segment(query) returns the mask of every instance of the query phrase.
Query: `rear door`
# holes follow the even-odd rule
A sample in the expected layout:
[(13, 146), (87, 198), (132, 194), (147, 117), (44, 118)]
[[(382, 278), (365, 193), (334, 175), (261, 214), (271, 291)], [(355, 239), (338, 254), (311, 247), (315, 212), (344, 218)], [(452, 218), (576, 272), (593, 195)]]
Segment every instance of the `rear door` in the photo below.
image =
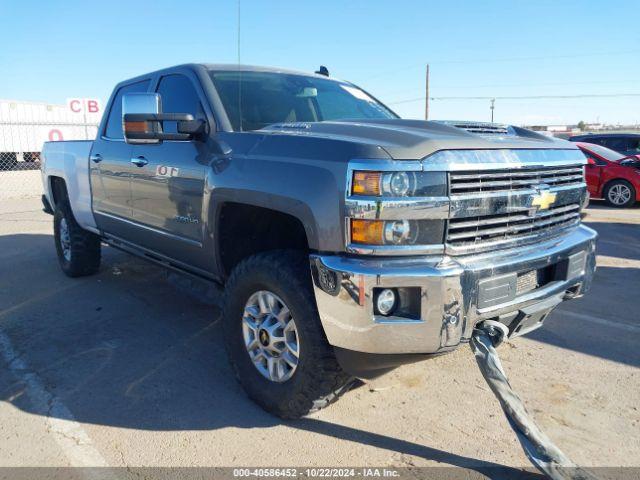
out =
[[(203, 219), (204, 180), (208, 159), (206, 142), (195, 141), (164, 141), (160, 144), (132, 145), (131, 158), (142, 162), (140, 167), (134, 167), (131, 183), (133, 214), (134, 221), (144, 227), (145, 231), (136, 239), (136, 243), (148, 249), (191, 266), (206, 266), (207, 262), (202, 249), (205, 223)], [(163, 113), (190, 113), (197, 119), (208, 120), (203, 106), (205, 98), (195, 77), (187, 71), (165, 75), (160, 78), (156, 90), (161, 96)], [(164, 131), (175, 133), (177, 126), (175, 122), (164, 122)]]
[(93, 207), (97, 225), (100, 229), (115, 236), (126, 237), (127, 233), (127, 222), (131, 220), (133, 215), (130, 184), (132, 170), (133, 166), (130, 162), (130, 156), (131, 146), (124, 141), (122, 129), (122, 98), (124, 94), (147, 91), (150, 85), (150, 79), (126, 85), (120, 87), (113, 98), (106, 123), (94, 142), (90, 157), (91, 180)]

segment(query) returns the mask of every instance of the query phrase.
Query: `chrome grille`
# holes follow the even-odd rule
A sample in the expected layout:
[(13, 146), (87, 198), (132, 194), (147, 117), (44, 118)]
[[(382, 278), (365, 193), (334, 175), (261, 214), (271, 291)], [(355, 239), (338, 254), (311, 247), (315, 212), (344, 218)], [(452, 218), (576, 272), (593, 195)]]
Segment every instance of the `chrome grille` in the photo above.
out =
[(529, 216), (529, 208), (507, 214), (492, 215), (454, 219), (449, 220), (447, 236), (447, 245), (455, 247), (473, 247), (516, 240), (532, 235), (548, 232), (579, 224), (580, 218), (580, 204), (576, 203), (551, 208), (547, 210), (536, 212), (533, 216)]
[(461, 195), (486, 192), (496, 192), (532, 189), (539, 185), (544, 184), (553, 187), (557, 186), (578, 185), (584, 181), (583, 166), (568, 166), (564, 167), (545, 167), (532, 169), (512, 170), (478, 171), (469, 171), (451, 172), (450, 177), (450, 195)]

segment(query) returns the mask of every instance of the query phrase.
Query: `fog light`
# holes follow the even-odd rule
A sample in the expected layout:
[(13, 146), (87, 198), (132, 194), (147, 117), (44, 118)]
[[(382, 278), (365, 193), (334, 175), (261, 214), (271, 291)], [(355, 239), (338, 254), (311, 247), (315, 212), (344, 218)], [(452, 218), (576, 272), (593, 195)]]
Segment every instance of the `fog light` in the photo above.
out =
[(386, 316), (392, 313), (396, 305), (397, 301), (396, 293), (391, 289), (384, 289), (379, 292), (376, 301), (376, 306), (379, 313)]

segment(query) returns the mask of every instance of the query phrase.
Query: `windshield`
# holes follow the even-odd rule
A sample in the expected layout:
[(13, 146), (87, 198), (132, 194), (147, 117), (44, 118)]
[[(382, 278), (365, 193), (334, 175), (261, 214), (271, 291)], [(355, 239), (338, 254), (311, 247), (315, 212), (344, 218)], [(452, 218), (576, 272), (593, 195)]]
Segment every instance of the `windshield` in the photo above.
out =
[(327, 120), (356, 119), (383, 119), (398, 118), (390, 110), (358, 88), (346, 83), (325, 79), (301, 75), (267, 72), (223, 71), (211, 71), (210, 75), (219, 95), (234, 130), (239, 131), (247, 131), (260, 129), (275, 123), (312, 122)]
[(602, 157), (607, 160), (617, 162), (627, 157), (615, 151), (597, 144), (588, 144), (588, 146), (585, 146), (586, 149)]

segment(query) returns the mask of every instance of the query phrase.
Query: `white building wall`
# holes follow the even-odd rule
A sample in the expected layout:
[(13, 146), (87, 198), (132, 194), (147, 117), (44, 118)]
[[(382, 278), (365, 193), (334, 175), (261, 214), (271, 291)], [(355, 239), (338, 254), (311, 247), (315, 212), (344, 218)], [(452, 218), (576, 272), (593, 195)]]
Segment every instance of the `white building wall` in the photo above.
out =
[(91, 139), (95, 137), (102, 113), (81, 112), (77, 113), (72, 112), (68, 105), (59, 105), (36, 102), (31, 102), (8, 100), (0, 100), (0, 152), (39, 152), (44, 141), (67, 140), (78, 140)]

